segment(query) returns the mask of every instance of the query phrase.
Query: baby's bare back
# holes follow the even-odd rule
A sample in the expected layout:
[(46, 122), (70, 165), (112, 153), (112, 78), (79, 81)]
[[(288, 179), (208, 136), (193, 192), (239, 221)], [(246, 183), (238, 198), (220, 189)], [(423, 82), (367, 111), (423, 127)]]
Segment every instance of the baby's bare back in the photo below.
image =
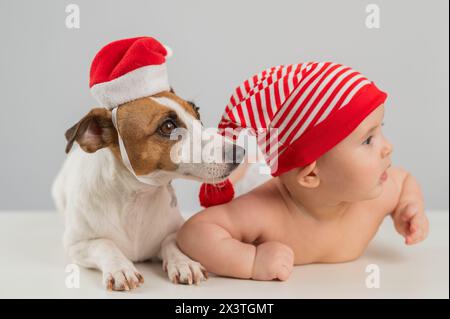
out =
[(219, 275), (241, 278), (250, 278), (258, 280), (269, 280), (276, 279), (285, 280), (289, 277), (293, 264), (326, 263), (347, 262), (360, 256), (376, 233), (385, 216), (398, 210), (399, 200), (404, 191), (405, 171), (390, 168), (388, 172), (388, 178), (383, 185), (381, 195), (375, 199), (350, 204), (337, 216), (322, 215), (321, 218), (301, 209), (302, 205), (297, 201), (293, 201), (280, 179), (274, 178), (264, 184), (226, 204), (210, 207), (190, 218), (178, 232), (177, 241), (179, 246), (187, 255), (203, 264), (208, 270)]
[(376, 199), (352, 204), (339, 218), (324, 220), (316, 219), (308, 213), (287, 205), (280, 185), (281, 181), (275, 178), (226, 205), (226, 209), (218, 211), (216, 216), (211, 215), (209, 220), (217, 222), (229, 232), (233, 237), (243, 242), (257, 245), (264, 242), (277, 241), (289, 246), (294, 250), (296, 265), (322, 262), (326, 263), (350, 261), (360, 256), (376, 233), (380, 225), (387, 214), (391, 213), (396, 204), (398, 195), (398, 188), (392, 178), (386, 181), (382, 194)]

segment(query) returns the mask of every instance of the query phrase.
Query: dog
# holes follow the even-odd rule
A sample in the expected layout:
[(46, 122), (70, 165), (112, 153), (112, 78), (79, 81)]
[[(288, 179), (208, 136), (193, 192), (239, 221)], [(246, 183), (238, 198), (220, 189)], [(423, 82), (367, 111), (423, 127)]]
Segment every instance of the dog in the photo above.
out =
[[(203, 266), (183, 254), (176, 245), (176, 233), (184, 221), (180, 213), (171, 181), (176, 178), (181, 178), (214, 183), (226, 179), (244, 158), (244, 149), (230, 142), (223, 142), (222, 158), (233, 156), (231, 161), (204, 161), (193, 163), (179, 160), (187, 149), (191, 149), (193, 141), (185, 136), (174, 139), (170, 137), (177, 128), (191, 134), (197, 126), (205, 130), (200, 120), (199, 109), (195, 104), (181, 98), (172, 90), (142, 98), (120, 105), (116, 112), (103, 108), (94, 108), (66, 132), (68, 155), (52, 186), (52, 194), (57, 210), (65, 215), (64, 246), (70, 258), (83, 267), (100, 269), (103, 275), (103, 283), (108, 290), (125, 291), (139, 287), (145, 280), (133, 263), (157, 259), (162, 260), (163, 268), (173, 283), (196, 284), (207, 279), (207, 273)], [(125, 155), (135, 174), (123, 163)], [(75, 141), (79, 146), (70, 151)], [(147, 183), (141, 182), (140, 177), (146, 177)], [(121, 138), (126, 148), (121, 149)]]

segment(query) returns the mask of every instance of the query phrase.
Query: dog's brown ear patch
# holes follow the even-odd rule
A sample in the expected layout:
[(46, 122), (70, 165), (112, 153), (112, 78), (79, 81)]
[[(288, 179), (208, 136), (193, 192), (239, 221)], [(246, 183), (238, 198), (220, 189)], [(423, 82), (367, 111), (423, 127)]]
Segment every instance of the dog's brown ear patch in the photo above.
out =
[(117, 134), (112, 122), (111, 111), (104, 108), (94, 108), (77, 123), (66, 131), (65, 135), (67, 142), (65, 152), (68, 153), (72, 147), (75, 140), (85, 152), (92, 153), (113, 143), (117, 138)]

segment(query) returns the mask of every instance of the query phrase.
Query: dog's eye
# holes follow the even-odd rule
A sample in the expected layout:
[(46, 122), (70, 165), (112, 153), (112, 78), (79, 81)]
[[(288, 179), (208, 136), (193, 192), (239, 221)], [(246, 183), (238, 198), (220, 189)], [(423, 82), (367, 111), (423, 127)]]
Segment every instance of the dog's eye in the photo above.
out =
[(174, 122), (173, 120), (169, 119), (165, 121), (164, 121), (159, 128), (159, 132), (164, 136), (170, 136), (173, 130), (177, 128), (177, 126)]

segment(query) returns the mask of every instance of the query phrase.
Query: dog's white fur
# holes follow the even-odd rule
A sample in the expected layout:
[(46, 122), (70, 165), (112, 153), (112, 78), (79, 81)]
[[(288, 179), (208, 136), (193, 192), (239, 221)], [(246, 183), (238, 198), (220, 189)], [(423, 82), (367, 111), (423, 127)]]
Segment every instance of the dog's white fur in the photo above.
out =
[[(116, 290), (127, 290), (140, 285), (142, 278), (133, 263), (158, 258), (163, 260), (163, 266), (172, 282), (197, 283), (206, 279), (206, 271), (200, 264), (192, 260), (180, 251), (175, 242), (176, 233), (184, 221), (173, 199), (174, 193), (170, 185), (158, 187), (143, 184), (115, 157), (109, 148), (104, 148), (92, 153), (87, 153), (77, 146), (69, 154), (52, 187), (52, 193), (57, 209), (65, 215), (65, 230), (63, 242), (70, 257), (81, 266), (100, 269), (103, 273), (103, 281), (108, 288)], [(154, 175), (165, 178), (164, 171)], [(171, 173), (166, 176), (169, 180), (175, 176)], [(180, 108), (174, 108), (181, 113)]]
[(93, 154), (89, 154), (76, 147), (69, 155), (52, 188), (52, 192), (58, 211), (63, 212), (65, 216), (65, 230), (63, 243), (71, 258), (77, 263), (85, 267), (101, 269), (105, 285), (112, 276), (116, 290), (125, 287), (127, 276), (138, 283), (137, 271), (132, 262), (144, 261), (156, 257), (163, 259), (165, 268), (171, 280), (192, 283), (195, 277), (201, 280), (204, 279), (201, 265), (193, 261), (179, 251), (175, 243), (175, 234), (184, 221), (177, 207), (171, 207), (171, 191), (166, 187), (153, 187), (142, 184), (117, 160), (109, 149), (102, 149)]

